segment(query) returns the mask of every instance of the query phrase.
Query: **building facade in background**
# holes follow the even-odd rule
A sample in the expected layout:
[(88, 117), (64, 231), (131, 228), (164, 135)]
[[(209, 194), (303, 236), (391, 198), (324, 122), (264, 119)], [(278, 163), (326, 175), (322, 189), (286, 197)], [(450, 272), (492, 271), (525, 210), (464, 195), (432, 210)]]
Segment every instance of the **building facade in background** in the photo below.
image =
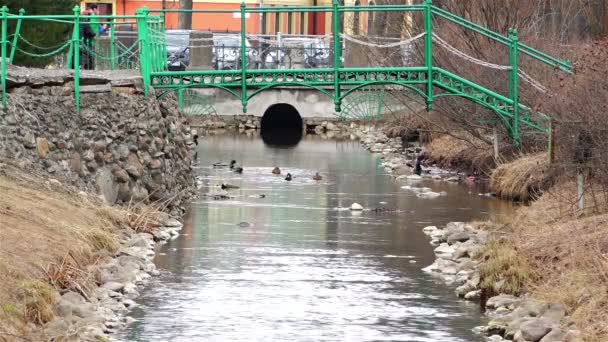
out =
[[(331, 33), (333, 22), (331, 13), (270, 13), (264, 14), (248, 13), (246, 19), (246, 29), (248, 34), (268, 34), (273, 35), (279, 32), (286, 34), (323, 35)], [(101, 14), (110, 15), (133, 15), (137, 9), (146, 6), (151, 11), (166, 9), (179, 9), (179, 0), (82, 0), (81, 6), (96, 4)], [(240, 13), (194, 13), (192, 20), (192, 29), (209, 31), (218, 33), (225, 32), (240, 32), (241, 28)], [(343, 13), (343, 21), (341, 29), (348, 34), (365, 35), (369, 32), (368, 27), (373, 27), (373, 19), (381, 19), (377, 12), (370, 14), (363, 12)], [(246, 7), (320, 6), (331, 6), (333, 0), (245, 0)], [(228, 9), (238, 11), (242, 0), (193, 0), (193, 10), (209, 10)], [(178, 25), (178, 17), (176, 13), (168, 13), (165, 18), (167, 29), (176, 29)], [(350, 6), (359, 6), (374, 5), (374, 0), (345, 0), (344, 4)], [(411, 0), (404, 0), (404, 2), (411, 2)]]

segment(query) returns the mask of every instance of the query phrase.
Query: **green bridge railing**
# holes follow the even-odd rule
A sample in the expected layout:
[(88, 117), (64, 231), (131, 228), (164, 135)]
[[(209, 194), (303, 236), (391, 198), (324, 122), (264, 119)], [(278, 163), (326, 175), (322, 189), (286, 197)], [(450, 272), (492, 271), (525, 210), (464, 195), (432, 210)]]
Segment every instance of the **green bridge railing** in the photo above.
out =
[[(429, 111), (437, 98), (452, 96), (463, 97), (493, 111), (504, 126), (516, 147), (520, 144), (520, 129), (522, 125), (547, 134), (550, 129), (533, 120), (531, 108), (520, 103), (519, 87), (520, 57), (524, 55), (567, 73), (573, 73), (570, 61), (563, 61), (521, 43), (516, 29), (510, 29), (507, 37), (432, 5), (432, 0), (425, 0), (419, 5), (340, 6), (335, 0), (332, 6), (278, 7), (247, 7), (243, 2), (238, 10), (165, 10), (151, 11), (144, 7), (140, 9), (132, 16), (96, 16), (114, 25), (132, 20), (137, 29), (137, 43), (124, 54), (137, 49), (138, 60), (135, 66), (142, 74), (145, 95), (149, 96), (149, 87), (157, 88), (159, 96), (172, 92), (178, 92), (181, 104), (184, 91), (191, 88), (218, 88), (239, 99), (246, 114), (249, 101), (263, 91), (276, 87), (305, 87), (314, 89), (334, 100), (335, 112), (341, 112), (344, 99), (361, 88), (387, 85), (404, 88), (422, 96)], [(333, 63), (329, 68), (267, 69), (247, 68), (247, 17), (252, 14), (289, 13), (305, 13), (328, 13), (332, 16)], [(342, 31), (341, 14), (358, 12), (418, 12), (422, 14), (424, 30), (424, 66), (379, 66), (359, 68), (345, 67), (342, 62)], [(167, 47), (165, 21), (167, 15), (179, 12), (218, 14), (233, 14), (235, 18), (240, 18), (240, 32), (239, 65), (237, 70), (201, 70), (167, 71)], [(433, 64), (433, 42), (441, 42), (433, 33), (433, 18), (440, 18), (476, 33), (508, 48), (508, 65), (503, 69), (509, 72), (508, 94), (502, 95), (446, 70)], [(68, 68), (73, 68), (75, 83), (74, 96), (79, 107), (79, 53), (82, 43), (79, 34), (82, 18), (79, 7), (74, 7), (72, 15), (27, 16), (23, 10), (15, 15), (10, 13), (5, 6), (0, 11), (2, 22), (1, 61), (12, 60), (20, 41), (26, 41), (20, 34), (20, 28), (23, 20), (34, 20), (59, 22), (74, 26), (71, 40), (46, 54), (59, 53), (68, 48)], [(115, 50), (116, 39), (110, 36), (110, 69), (115, 69), (117, 57)], [(6, 63), (2, 62), (2, 103), (6, 105)], [(11, 41), (7, 31), (8, 21), (18, 21)], [(8, 56), (9, 45), (12, 50)]]

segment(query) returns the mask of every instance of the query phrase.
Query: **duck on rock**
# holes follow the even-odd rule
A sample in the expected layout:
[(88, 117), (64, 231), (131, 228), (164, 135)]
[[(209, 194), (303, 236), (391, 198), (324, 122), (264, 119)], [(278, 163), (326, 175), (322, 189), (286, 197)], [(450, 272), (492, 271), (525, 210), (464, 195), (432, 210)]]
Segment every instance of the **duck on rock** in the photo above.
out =
[(280, 175), (281, 173), (281, 172), (280, 168), (276, 167), (272, 170), (272, 174), (276, 175)]
[(291, 174), (289, 172), (286, 176), (285, 180), (287, 181), (291, 181), (293, 178)]
[(318, 181), (322, 180), (323, 179), (321, 175), (317, 172), (316, 173), (312, 178), (313, 180)]
[(235, 161), (237, 160), (232, 160), (230, 164), (230, 169), (235, 172), (241, 174), (239, 173), (243, 173), (243, 168)]

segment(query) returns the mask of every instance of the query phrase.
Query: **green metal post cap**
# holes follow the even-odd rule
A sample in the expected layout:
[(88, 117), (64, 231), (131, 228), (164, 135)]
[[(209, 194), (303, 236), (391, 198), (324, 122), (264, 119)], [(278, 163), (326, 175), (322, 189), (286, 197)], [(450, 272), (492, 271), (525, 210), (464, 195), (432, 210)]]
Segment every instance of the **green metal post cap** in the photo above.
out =
[(22, 7), (19, 11), (20, 16), (21, 15), (24, 15), (26, 12), (27, 11), (23, 8)]

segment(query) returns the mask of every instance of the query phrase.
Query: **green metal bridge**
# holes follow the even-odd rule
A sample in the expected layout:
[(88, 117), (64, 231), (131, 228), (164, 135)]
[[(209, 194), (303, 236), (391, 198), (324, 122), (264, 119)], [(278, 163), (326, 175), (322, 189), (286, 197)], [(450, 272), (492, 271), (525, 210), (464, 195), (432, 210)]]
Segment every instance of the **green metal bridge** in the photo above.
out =
[[(571, 63), (550, 56), (519, 41), (517, 30), (511, 29), (508, 36), (502, 35), (453, 14), (433, 5), (431, 0), (426, 0), (420, 5), (341, 6), (336, 2), (331, 6), (299, 7), (247, 7), (243, 2), (239, 11), (225, 10), (185, 11), (212, 13), (237, 13), (241, 19), (239, 68), (235, 70), (203, 70), (167, 71), (167, 49), (165, 19), (166, 13), (184, 11), (178, 10), (149, 11), (146, 7), (139, 9), (134, 16), (99, 16), (113, 24), (132, 19), (137, 26), (139, 63), (138, 67), (143, 78), (146, 97), (151, 86), (160, 97), (171, 92), (181, 93), (196, 88), (217, 88), (225, 91), (239, 100), (245, 114), (249, 102), (257, 95), (266, 90), (277, 87), (304, 87), (316, 90), (332, 99), (336, 112), (340, 112), (347, 97), (366, 87), (382, 86), (401, 87), (419, 95), (425, 101), (427, 109), (431, 110), (436, 99), (443, 97), (462, 97), (493, 111), (498, 119), (505, 127), (514, 145), (519, 146), (522, 126), (548, 134), (550, 129), (532, 119), (533, 109), (520, 103), (519, 88), (519, 58), (524, 55), (567, 73), (572, 73)], [(254, 69), (247, 64), (247, 46), (246, 19), (250, 14), (286, 13), (318, 12), (331, 13), (332, 21), (333, 64), (326, 68), (270, 69)], [(424, 66), (390, 67), (379, 66), (360, 68), (342, 66), (341, 15), (347, 12), (418, 12), (422, 15), (424, 26)], [(502, 95), (433, 64), (434, 35), (433, 22), (437, 17), (474, 32), (507, 48), (509, 64), (502, 70), (508, 71), (508, 94)], [(15, 50), (22, 20), (51, 20), (74, 24), (74, 29), (69, 45), (69, 68), (79, 64), (79, 53), (75, 53), (80, 44), (79, 28), (82, 22), (79, 7), (74, 8), (74, 14), (66, 16), (26, 16), (23, 11), (16, 15), (10, 14), (5, 6), (0, 13), (2, 21), (2, 61), (9, 57), (7, 47), (12, 45), (11, 60)], [(9, 20), (18, 20), (14, 41), (10, 42), (7, 27)], [(6, 63), (2, 63), (2, 101), (6, 104)], [(76, 100), (79, 104), (78, 68), (74, 68)]]

